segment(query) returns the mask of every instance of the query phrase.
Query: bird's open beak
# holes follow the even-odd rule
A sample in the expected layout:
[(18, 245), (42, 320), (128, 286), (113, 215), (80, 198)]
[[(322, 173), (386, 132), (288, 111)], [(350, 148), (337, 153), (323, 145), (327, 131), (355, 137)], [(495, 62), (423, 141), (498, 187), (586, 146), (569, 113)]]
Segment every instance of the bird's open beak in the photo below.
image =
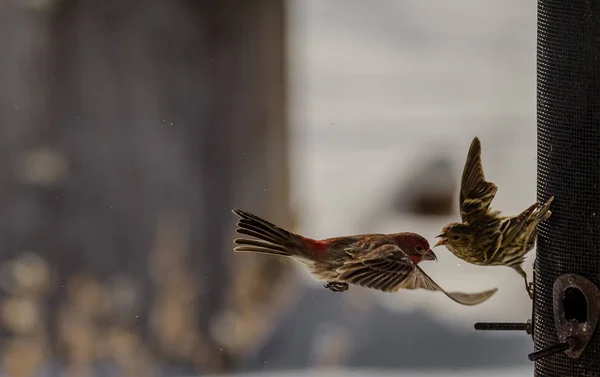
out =
[(423, 253), (423, 260), (433, 260), (437, 261), (437, 257), (430, 248), (424, 255)]
[(438, 242), (434, 245), (434, 248), (439, 246), (444, 245), (448, 242), (448, 239), (442, 235), (439, 235), (435, 238), (440, 238)]

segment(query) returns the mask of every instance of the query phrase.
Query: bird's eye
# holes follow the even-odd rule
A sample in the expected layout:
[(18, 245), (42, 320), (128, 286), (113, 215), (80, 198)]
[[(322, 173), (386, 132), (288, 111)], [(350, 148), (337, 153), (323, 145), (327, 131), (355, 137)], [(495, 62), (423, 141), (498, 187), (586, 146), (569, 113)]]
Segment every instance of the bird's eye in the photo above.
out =
[(455, 240), (458, 240), (460, 237), (457, 235), (453, 236), (454, 241)]
[(416, 250), (420, 252), (421, 251), (424, 249), (420, 246), (417, 246)]

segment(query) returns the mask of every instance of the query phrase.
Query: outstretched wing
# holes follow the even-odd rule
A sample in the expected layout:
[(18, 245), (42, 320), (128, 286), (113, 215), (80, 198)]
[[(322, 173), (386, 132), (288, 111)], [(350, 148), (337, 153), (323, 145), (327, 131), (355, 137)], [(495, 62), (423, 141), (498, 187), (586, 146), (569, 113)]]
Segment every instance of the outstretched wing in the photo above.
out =
[(489, 220), (488, 217), (498, 215), (500, 212), (490, 213), (489, 211), (490, 205), (497, 191), (497, 186), (493, 183), (485, 180), (481, 159), (481, 143), (476, 136), (472, 142), (468, 153), (464, 168), (461, 182), (460, 199), (460, 210), (462, 221), (470, 224), (474, 224), (481, 221)]
[(440, 291), (454, 301), (463, 305), (476, 305), (488, 300), (498, 289), (477, 293), (447, 292), (436, 283), (396, 245), (390, 242), (386, 244), (381, 240), (371, 242), (377, 246), (371, 248), (366, 253), (363, 244), (360, 248), (350, 247), (347, 251), (353, 258), (337, 270), (341, 274), (337, 279), (347, 283), (388, 292), (395, 292), (402, 289), (424, 289), (432, 291)]
[(403, 282), (408, 279), (414, 270), (415, 265), (409, 257), (397, 246), (391, 240), (388, 242), (380, 240), (372, 240), (368, 243), (362, 242), (359, 244), (351, 245), (346, 251), (352, 258), (337, 270), (339, 274), (338, 280), (352, 284), (379, 290), (386, 292), (393, 292), (398, 290)]
[(447, 292), (425, 273), (419, 266), (415, 266), (414, 276), (407, 281), (408, 286), (400, 288), (412, 289), (421, 288), (434, 291), (439, 291), (443, 293), (452, 300), (460, 304), (470, 306), (479, 304), (484, 302), (496, 293), (497, 288), (477, 293), (453, 292)]

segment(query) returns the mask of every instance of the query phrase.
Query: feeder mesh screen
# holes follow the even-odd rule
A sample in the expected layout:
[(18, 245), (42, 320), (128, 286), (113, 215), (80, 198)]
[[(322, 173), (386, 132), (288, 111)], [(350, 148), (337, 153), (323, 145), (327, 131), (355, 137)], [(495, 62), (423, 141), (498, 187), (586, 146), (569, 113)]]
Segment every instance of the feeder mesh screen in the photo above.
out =
[[(538, 154), (538, 199), (543, 202), (553, 194), (555, 198), (551, 208), (553, 215), (549, 220), (540, 225), (534, 276), (536, 294), (533, 309), (535, 351), (557, 343), (552, 304), (552, 289), (554, 281), (559, 275), (569, 272), (580, 274), (598, 285), (600, 281), (600, 0), (538, 0), (537, 80)], [(597, 332), (580, 358), (572, 359), (562, 353), (535, 362), (535, 376), (600, 376), (600, 338)]]

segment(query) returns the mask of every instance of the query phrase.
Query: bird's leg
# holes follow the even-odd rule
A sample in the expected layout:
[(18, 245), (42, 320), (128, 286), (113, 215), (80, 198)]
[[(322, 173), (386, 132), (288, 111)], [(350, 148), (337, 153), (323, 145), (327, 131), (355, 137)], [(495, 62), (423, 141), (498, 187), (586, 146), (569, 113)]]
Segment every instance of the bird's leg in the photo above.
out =
[(534, 286), (533, 282), (527, 282), (527, 280), (525, 280), (526, 289), (529, 295), (530, 299), (534, 300), (533, 299), (534, 291)]
[(348, 290), (350, 286), (346, 283), (340, 282), (329, 282), (323, 286), (333, 291), (334, 292), (343, 292)]
[(526, 290), (531, 300), (532, 298), (533, 300), (533, 290), (534, 290), (533, 286), (533, 282), (529, 283), (527, 280), (527, 276), (525, 271), (523, 270), (521, 266), (517, 266), (512, 268), (522, 276), (525, 282), (525, 284)]

